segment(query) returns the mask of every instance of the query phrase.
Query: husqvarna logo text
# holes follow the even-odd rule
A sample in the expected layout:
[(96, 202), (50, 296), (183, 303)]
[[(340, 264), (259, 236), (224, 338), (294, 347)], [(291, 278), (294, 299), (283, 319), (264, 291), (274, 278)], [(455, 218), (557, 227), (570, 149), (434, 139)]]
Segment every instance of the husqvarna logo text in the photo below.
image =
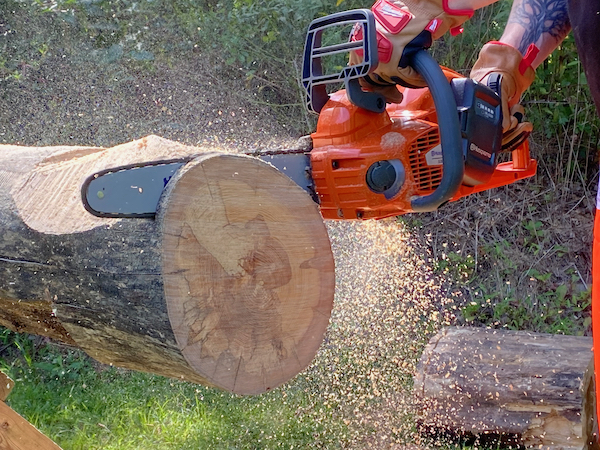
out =
[(475, 144), (473, 143), (471, 143), (469, 148), (471, 152), (473, 152), (481, 155), (487, 158), (487, 159), (491, 159), (492, 155), (488, 152), (482, 149)]
[(425, 158), (428, 166), (437, 166), (443, 164), (443, 157), (441, 144), (439, 144), (426, 153)]

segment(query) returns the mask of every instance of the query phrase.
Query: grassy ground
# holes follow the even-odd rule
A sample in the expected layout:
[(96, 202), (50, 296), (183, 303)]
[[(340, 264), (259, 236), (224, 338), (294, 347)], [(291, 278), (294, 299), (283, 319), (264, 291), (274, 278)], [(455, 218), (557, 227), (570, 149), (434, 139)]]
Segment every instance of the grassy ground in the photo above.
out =
[(453, 278), (458, 289), (456, 301), (461, 305), (460, 324), (533, 331), (556, 334), (587, 335), (591, 334), (590, 299), (591, 281), (591, 251), (594, 198), (583, 190), (568, 190), (559, 184), (552, 185), (541, 175), (536, 179), (492, 191), (476, 198), (468, 199), (432, 215), (420, 217), (415, 226), (417, 232), (428, 235), (437, 270)]
[(190, 448), (343, 448), (446, 449), (455, 447), (445, 441), (428, 441), (417, 435), (414, 418), (417, 413), (411, 391), (412, 381), (423, 347), (438, 328), (453, 321), (457, 307), (448, 290), (446, 277), (437, 275), (426, 243), (407, 227), (389, 220), (381, 222), (333, 223), (328, 226), (336, 262), (337, 292), (330, 326), (323, 344), (312, 365), (289, 383), (268, 394), (250, 398), (237, 397), (204, 387), (177, 382), (160, 377), (124, 371), (99, 365), (77, 351), (50, 344), (42, 338), (19, 335), (5, 331), (1, 334), (0, 361), (18, 385), (10, 397), (10, 405), (66, 449), (101, 448), (149, 448), (181, 449)]
[(340, 438), (345, 435), (343, 422), (318, 422), (313, 415), (303, 413), (305, 408), (315, 409), (299, 385), (265, 395), (252, 397), (239, 397), (212, 389), (147, 374), (131, 372), (99, 365), (79, 351), (48, 344), (38, 338), (15, 335), (5, 330), (3, 334), (4, 341), (2, 367), (17, 383), (7, 402), (65, 449), (140, 449), (277, 448), (336, 448), (342, 445)]

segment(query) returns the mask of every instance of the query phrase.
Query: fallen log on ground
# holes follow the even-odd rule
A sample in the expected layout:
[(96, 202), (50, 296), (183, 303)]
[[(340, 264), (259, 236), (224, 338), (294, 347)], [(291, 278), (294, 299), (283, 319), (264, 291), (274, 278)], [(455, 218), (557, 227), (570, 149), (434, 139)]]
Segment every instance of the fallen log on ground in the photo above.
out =
[(592, 357), (590, 361), (585, 373), (584, 380), (582, 384), (582, 418), (583, 434), (585, 441), (584, 450), (600, 450), (599, 434), (598, 429), (598, 422), (596, 404), (596, 386), (594, 374), (594, 361)]
[(582, 430), (582, 396), (584, 391), (586, 370), (592, 357), (590, 337), (582, 337), (474, 328), (451, 327), (443, 330), (430, 340), (421, 358), (415, 380), (414, 391), (421, 410), (419, 421), (424, 431), (483, 436), (489, 434), (507, 436), (527, 448), (578, 450), (584, 449), (585, 438)]
[[(292, 378), (309, 364), (321, 343), (332, 308), (334, 288), (334, 265), (327, 234), (318, 209), (307, 194), (279, 171), (260, 160), (241, 155), (207, 152), (153, 136), (109, 149), (78, 147), (31, 148), (0, 145), (0, 324), (17, 331), (47, 336), (79, 347), (101, 362), (209, 385), (244, 394), (262, 393)], [(92, 215), (83, 208), (80, 191), (83, 181), (92, 173), (124, 165), (183, 158), (191, 161), (173, 176), (162, 195), (155, 219), (100, 218)]]

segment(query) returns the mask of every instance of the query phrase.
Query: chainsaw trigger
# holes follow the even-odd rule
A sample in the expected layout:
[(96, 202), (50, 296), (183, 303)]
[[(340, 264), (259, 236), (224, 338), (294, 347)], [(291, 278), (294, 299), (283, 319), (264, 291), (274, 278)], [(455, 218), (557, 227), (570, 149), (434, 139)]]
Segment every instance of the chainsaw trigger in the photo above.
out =
[(517, 120), (517, 123), (521, 123), (524, 121), (525, 111), (524, 113), (524, 108), (521, 104), (517, 104), (512, 107), (511, 108), (510, 112), (513, 117)]
[(510, 129), (503, 134), (501, 152), (507, 152), (512, 151), (518, 148), (521, 144), (527, 140), (533, 129), (533, 125), (529, 122), (519, 122), (516, 127)]

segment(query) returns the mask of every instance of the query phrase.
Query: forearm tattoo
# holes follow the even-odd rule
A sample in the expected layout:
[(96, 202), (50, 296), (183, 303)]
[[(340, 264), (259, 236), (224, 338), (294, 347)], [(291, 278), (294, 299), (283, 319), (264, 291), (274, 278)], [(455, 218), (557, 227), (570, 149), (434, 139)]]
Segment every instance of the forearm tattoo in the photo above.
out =
[(509, 19), (509, 23), (514, 23), (522, 26), (525, 30), (519, 49), (524, 54), (530, 44), (536, 43), (543, 33), (547, 33), (559, 43), (569, 32), (571, 28), (567, 10), (567, 0), (515, 0)]

